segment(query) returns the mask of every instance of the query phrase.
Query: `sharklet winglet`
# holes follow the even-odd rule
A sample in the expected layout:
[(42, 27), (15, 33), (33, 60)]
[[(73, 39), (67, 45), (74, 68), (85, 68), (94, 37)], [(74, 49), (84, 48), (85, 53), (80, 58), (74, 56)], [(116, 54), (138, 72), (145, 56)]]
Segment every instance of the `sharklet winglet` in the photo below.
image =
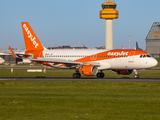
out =
[(13, 56), (13, 57), (17, 57), (10, 46), (8, 46)]

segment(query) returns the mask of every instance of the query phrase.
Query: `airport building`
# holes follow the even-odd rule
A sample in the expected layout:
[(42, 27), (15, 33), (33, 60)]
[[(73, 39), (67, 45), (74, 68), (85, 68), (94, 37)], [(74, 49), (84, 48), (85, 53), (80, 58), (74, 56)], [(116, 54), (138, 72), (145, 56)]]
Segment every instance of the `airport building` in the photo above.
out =
[(70, 45), (67, 45), (63, 46), (54, 47), (50, 47), (46, 48), (51, 50), (54, 49), (87, 49), (89, 48), (85, 47), (85, 45), (82, 47), (71, 47)]
[(146, 37), (146, 51), (152, 55), (153, 57), (158, 58), (160, 57), (160, 22), (154, 22), (151, 28)]
[[(10, 51), (11, 50), (0, 50), (0, 64), (7, 63), (14, 64), (20, 62), (22, 62), (22, 59), (16, 58), (14, 58)], [(15, 53), (18, 53), (23, 51), (25, 50), (14, 50)]]

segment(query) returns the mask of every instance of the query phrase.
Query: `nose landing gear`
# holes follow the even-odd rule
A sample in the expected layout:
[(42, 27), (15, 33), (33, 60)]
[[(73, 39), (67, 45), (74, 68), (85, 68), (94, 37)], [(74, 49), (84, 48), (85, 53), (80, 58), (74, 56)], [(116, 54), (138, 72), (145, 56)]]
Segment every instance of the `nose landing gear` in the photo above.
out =
[(134, 69), (135, 74), (135, 78), (140, 78), (140, 77), (136, 69)]

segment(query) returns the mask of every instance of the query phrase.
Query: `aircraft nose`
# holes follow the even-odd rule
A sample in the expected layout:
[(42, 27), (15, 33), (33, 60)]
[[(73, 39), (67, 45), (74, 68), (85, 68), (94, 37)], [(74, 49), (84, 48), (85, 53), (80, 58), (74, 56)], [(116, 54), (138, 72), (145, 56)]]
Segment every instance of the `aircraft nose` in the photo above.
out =
[(156, 59), (153, 59), (152, 62), (152, 66), (155, 67), (158, 63)]

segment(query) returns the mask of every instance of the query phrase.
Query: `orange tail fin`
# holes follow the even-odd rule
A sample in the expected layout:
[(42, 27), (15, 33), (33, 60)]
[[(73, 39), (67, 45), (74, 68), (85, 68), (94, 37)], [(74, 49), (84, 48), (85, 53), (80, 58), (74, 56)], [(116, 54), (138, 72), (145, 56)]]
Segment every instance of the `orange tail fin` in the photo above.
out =
[(33, 50), (44, 50), (44, 47), (43, 46), (34, 32), (30, 26), (28, 22), (21, 22), (22, 26), (22, 28), (24, 39), (26, 50), (26, 51)]

